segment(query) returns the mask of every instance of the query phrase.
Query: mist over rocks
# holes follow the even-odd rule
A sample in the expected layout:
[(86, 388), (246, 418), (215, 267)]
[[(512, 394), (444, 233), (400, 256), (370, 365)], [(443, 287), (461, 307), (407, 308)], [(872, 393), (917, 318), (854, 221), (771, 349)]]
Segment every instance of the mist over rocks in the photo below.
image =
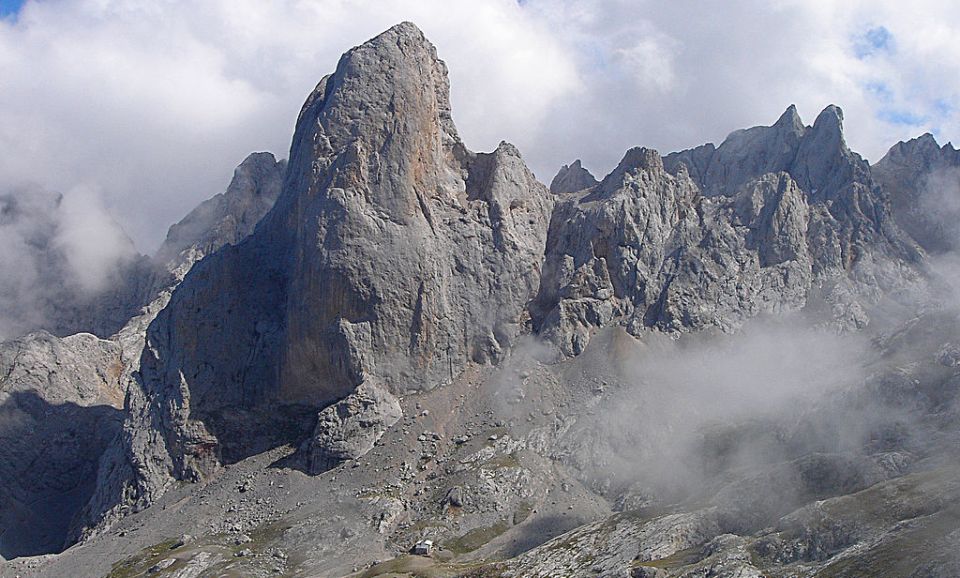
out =
[(148, 260), (137, 254), (129, 238), (101, 205), (93, 192), (80, 188), (70, 191), (65, 195), (44, 190), (35, 186), (25, 185), (0, 192), (0, 266), (9, 273), (0, 280), (0, 339), (10, 339), (41, 329), (63, 337), (78, 332), (88, 332), (108, 338), (136, 314), (148, 289), (145, 285), (150, 272)]
[(120, 224), (114, 221), (93, 192), (79, 188), (62, 195), (27, 185), (0, 193), (0, 264), (5, 270), (18, 272), (0, 281), (0, 338), (9, 339), (40, 329), (62, 337), (85, 331), (106, 339), (117, 333), (163, 291), (180, 280), (197, 260), (226, 244), (234, 244), (250, 233), (278, 196), (286, 161), (278, 161), (269, 153), (253, 153), (239, 166), (227, 191), (202, 203), (181, 221), (172, 226), (165, 241), (152, 258), (138, 254)]
[(872, 173), (888, 194), (898, 223), (927, 251), (933, 254), (940, 254), (957, 248), (960, 231), (956, 226), (960, 199), (960, 153), (949, 143), (941, 147), (932, 135), (928, 133), (912, 140), (894, 145), (884, 157), (871, 167)]
[[(171, 293), (189, 269), (206, 255), (247, 236), (276, 199), (286, 164), (267, 152), (252, 155), (239, 166), (228, 190), (206, 202), (172, 228), (167, 242), (153, 259), (140, 256), (118, 263), (101, 282), (109, 285), (84, 291), (70, 281), (69, 256), (57, 240), (63, 225), (57, 222), (62, 196), (32, 190), (5, 198), (3, 230), (22, 232), (43, 267), (41, 277), (32, 277), (33, 268), (20, 269), (25, 276), (6, 279), (32, 284), (31, 291), (49, 286), (51, 294), (41, 293), (30, 303), (21, 295), (3, 293), (18, 302), (21, 312), (32, 314), (29, 327), (48, 327), (61, 334), (84, 328), (105, 338), (82, 332), (62, 338), (42, 331), (0, 344), (0, 401), (2, 409), (0, 449), (10, 474), (0, 477), (0, 492), (4, 497), (4, 516), (0, 518), (3, 552), (16, 556), (57, 552), (75, 542), (84, 532), (93, 511), (99, 514), (108, 507), (100, 503), (108, 494), (111, 505), (124, 488), (110, 485), (105, 472), (114, 467), (129, 472), (131, 467), (118, 454), (124, 419), (124, 398), (139, 369), (146, 328), (168, 301)], [(125, 255), (134, 254), (131, 244), (122, 246)], [(18, 309), (6, 303), (3, 312)], [(45, 211), (32, 205), (44, 201)]]
[[(38, 334), (0, 346), (2, 415), (46, 415), (43, 403), (80, 406), (95, 421), (68, 418), (82, 430), (42, 475), (80, 471), (64, 515), (0, 553), (53, 552), (80, 539), (84, 547), (16, 567), (51, 576), (82, 560), (96, 576), (120, 567), (136, 575), (181, 568), (202, 573), (347, 575), (368, 567), (369, 575), (437, 568), (464, 575), (565, 576), (712, 576), (809, 575), (853, 563), (869, 575), (891, 548), (921, 553), (931, 576), (950, 571), (951, 536), (960, 535), (955, 508), (960, 376), (954, 360), (959, 326), (956, 309), (933, 301), (926, 241), (912, 238), (894, 197), (952, 163), (951, 148), (923, 142), (894, 147), (882, 178), (843, 142), (841, 109), (831, 105), (806, 127), (792, 106), (773, 125), (734, 132), (722, 143), (666, 155), (643, 147), (630, 148), (613, 171), (598, 182), (578, 161), (562, 169), (548, 189), (530, 172), (517, 149), (505, 141), (489, 154), (468, 151), (452, 123), (446, 67), (416, 25), (404, 22), (344, 54), (333, 73), (322, 78), (299, 113), (288, 162), (256, 152), (239, 165), (226, 192), (202, 204), (172, 228), (152, 263), (145, 303), (111, 338)], [(0, 485), (0, 496), (45, 495), (31, 474)], [(10, 435), (0, 445), (15, 473), (30, 452)], [(28, 446), (60, 437), (63, 429), (50, 422), (34, 429)], [(437, 559), (403, 556), (422, 539), (435, 540)], [(915, 172), (909, 181), (891, 180), (895, 162)], [(0, 421), (0, 432), (19, 432), (20, 417)], [(6, 531), (24, 522), (0, 517)]]

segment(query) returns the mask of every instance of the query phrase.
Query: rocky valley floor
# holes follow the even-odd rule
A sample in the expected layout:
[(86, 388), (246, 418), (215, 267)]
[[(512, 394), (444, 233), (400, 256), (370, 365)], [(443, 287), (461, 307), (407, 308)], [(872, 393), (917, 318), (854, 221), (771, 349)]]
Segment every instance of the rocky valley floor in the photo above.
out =
[[(959, 570), (956, 547), (960, 531), (960, 486), (957, 369), (943, 358), (918, 358), (891, 341), (871, 371), (870, 380), (913, 382), (915, 376), (953, 384), (928, 416), (930, 430), (901, 430), (918, 426), (901, 415), (876, 425), (875, 436), (900, 427), (901, 438), (839, 452), (815, 445), (837, 443), (830, 433), (815, 442), (803, 439), (804, 419), (815, 420), (818, 428), (837, 426), (815, 405), (790, 420), (776, 412), (773, 420), (715, 425), (699, 422), (706, 431), (685, 431), (684, 423), (674, 423), (671, 436), (704, 435), (715, 455), (735, 455), (739, 443), (755, 453), (758, 438), (776, 446), (753, 464), (707, 464), (700, 450), (677, 449), (700, 473), (680, 492), (640, 469), (676, 469), (680, 464), (660, 460), (655, 447), (632, 454), (597, 425), (619, 417), (609, 402), (621, 407), (637, 363), (669, 354), (672, 343), (643, 343), (614, 330), (594, 340), (590, 350), (573, 361), (557, 363), (531, 344), (496, 368), (475, 368), (452, 385), (402, 398), (404, 415), (365, 456), (313, 477), (292, 462), (295, 446), (281, 446), (231, 465), (204, 484), (186, 484), (167, 493), (157, 504), (126, 518), (106, 532), (59, 555), (14, 560), (3, 569), (5, 576), (477, 576), (951, 576)], [(410, 554), (415, 542), (431, 538), (437, 546), (429, 557)], [(625, 473), (615, 465), (626, 458), (639, 460), (638, 471)], [(649, 434), (644, 425), (617, 424), (643, 438)], [(689, 416), (711, 411), (690, 400)], [(913, 395), (888, 382), (890, 396)], [(635, 419), (660, 421), (638, 407)]]

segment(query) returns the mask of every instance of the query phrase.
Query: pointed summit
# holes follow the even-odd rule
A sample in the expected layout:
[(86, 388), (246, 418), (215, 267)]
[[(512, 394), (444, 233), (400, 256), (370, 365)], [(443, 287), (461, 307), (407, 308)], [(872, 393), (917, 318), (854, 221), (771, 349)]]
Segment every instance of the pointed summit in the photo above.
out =
[(842, 140), (843, 136), (843, 130), (842, 126), (843, 118), (843, 112), (838, 106), (830, 104), (818, 116), (813, 126), (813, 131), (822, 131), (829, 134), (834, 137)]
[[(704, 191), (709, 195), (730, 195), (746, 182), (763, 174), (788, 170), (795, 158), (801, 143), (809, 132), (801, 120), (794, 105), (790, 105), (772, 126), (759, 126), (732, 132), (714, 152), (706, 149), (677, 154), (678, 159), (685, 156), (692, 160), (699, 159), (699, 166), (690, 167), (690, 174), (699, 180)], [(709, 152), (709, 160), (705, 163), (705, 156)]]
[[(277, 433), (275, 418), (291, 408), (339, 406), (317, 416), (317, 431), (303, 450), (314, 456), (360, 455), (399, 415), (394, 394), (430, 389), (454, 379), (471, 363), (496, 363), (524, 328), (524, 308), (537, 289), (553, 198), (506, 142), (489, 154), (476, 154), (463, 147), (451, 120), (447, 68), (415, 25), (405, 22), (344, 53), (333, 73), (321, 80), (301, 109), (280, 197), (249, 238), (215, 252), (191, 270), (149, 328), (129, 426), (139, 436), (129, 444), (132, 484), (146, 504), (164, 491), (170, 478), (199, 480), (226, 464), (283, 441), (267, 436), (259, 448), (245, 441), (251, 428)], [(163, 423), (169, 438), (149, 437), (150, 423)], [(107, 498), (90, 507), (94, 515), (106, 511)]]
[(580, 158), (570, 165), (564, 165), (550, 183), (550, 192), (557, 194), (575, 192), (590, 188), (598, 184), (598, 182), (592, 173), (583, 167)]
[[(319, 169), (331, 169), (332, 187), (348, 189), (361, 182), (371, 184), (372, 202), (402, 220), (420, 211), (412, 190), (433, 191), (452, 177), (446, 161), (454, 147), (462, 146), (450, 113), (449, 88), (446, 65), (437, 57), (436, 49), (413, 23), (405, 22), (350, 50), (341, 57), (335, 73), (324, 78), (306, 101), (299, 117), (290, 155), (289, 180), (307, 183)], [(336, 163), (345, 155), (358, 162)], [(409, 151), (418, 151), (413, 163)]]
[(803, 132), (804, 126), (797, 110), (796, 105), (791, 104), (773, 126), (779, 129), (795, 130), (796, 131)]

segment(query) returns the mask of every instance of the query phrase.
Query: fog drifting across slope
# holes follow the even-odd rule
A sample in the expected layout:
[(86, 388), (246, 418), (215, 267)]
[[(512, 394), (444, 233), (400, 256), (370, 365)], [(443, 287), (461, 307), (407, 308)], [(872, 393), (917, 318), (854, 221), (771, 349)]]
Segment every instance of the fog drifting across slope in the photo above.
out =
[(120, 266), (137, 256), (132, 243), (106, 210), (95, 190), (79, 187), (61, 195), (30, 185), (9, 188), (0, 194), (0, 266), (5, 273), (0, 279), (0, 339), (8, 339), (39, 327), (57, 325), (57, 312), (95, 296), (122, 280), (118, 278)]
[[(950, 430), (943, 425), (956, 413), (958, 383), (953, 369), (935, 355), (940, 344), (958, 331), (955, 314), (914, 320), (896, 319), (868, 331), (842, 333), (797, 314), (789, 317), (754, 319), (733, 335), (716, 332), (673, 336), (652, 332), (636, 339), (617, 329), (600, 330), (582, 356), (556, 364), (541, 342), (522, 346), (498, 374), (502, 418), (518, 423), (538, 405), (536, 376), (524, 381), (521, 357), (544, 361), (576, 401), (558, 412), (552, 430), (558, 439), (549, 450), (552, 458), (572, 468), (587, 486), (607, 498), (616, 509), (663, 508), (681, 502), (717, 505), (727, 512), (729, 531), (755, 530), (811, 500), (857, 491), (928, 462), (933, 467), (949, 458)], [(517, 401), (517, 391), (524, 389), (528, 399)]]
[[(799, 426), (803, 408), (810, 408), (828, 396), (862, 381), (866, 375), (867, 341), (859, 334), (839, 334), (804, 324), (798, 317), (792, 319), (753, 321), (735, 335), (688, 335), (675, 340), (654, 333), (625, 358), (617, 359), (620, 387), (606, 396), (595, 413), (602, 418), (585, 425), (591, 453), (603, 460), (601, 486), (639, 484), (655, 494), (669, 493), (673, 499), (697, 491), (731, 470), (755, 467), (787, 458), (786, 434)], [(804, 453), (803, 447), (788, 450), (795, 455)], [(834, 445), (846, 445), (848, 440), (835, 440)], [(811, 451), (821, 440), (810, 440)]]

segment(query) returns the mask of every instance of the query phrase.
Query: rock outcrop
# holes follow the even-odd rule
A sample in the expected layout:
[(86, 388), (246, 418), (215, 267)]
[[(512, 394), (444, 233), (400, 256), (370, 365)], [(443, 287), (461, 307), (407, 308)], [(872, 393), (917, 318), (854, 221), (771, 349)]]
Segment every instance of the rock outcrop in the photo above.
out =
[(915, 139), (894, 145), (883, 158), (872, 167), (872, 173), (890, 198), (893, 214), (899, 225), (908, 233), (928, 252), (938, 254), (960, 248), (960, 229), (957, 225), (957, 219), (960, 215), (960, 153), (949, 143), (941, 147), (932, 135), (928, 133)]
[(550, 190), (552, 193), (559, 194), (579, 191), (596, 186), (598, 182), (594, 176), (586, 169), (582, 166), (581, 162), (578, 158), (575, 162), (570, 165), (564, 165), (550, 183)]
[(758, 313), (802, 309), (813, 301), (827, 301), (831, 316), (845, 326), (861, 326), (869, 320), (865, 308), (884, 295), (902, 291), (918, 281), (919, 251), (891, 220), (884, 195), (870, 177), (868, 164), (846, 147), (842, 137), (839, 108), (828, 107), (811, 127), (803, 127), (792, 106), (774, 125), (735, 132), (715, 151), (711, 145), (662, 157), (654, 150), (630, 149), (615, 170), (596, 187), (559, 203), (552, 217), (540, 290), (531, 312), (536, 330), (572, 355), (583, 350), (593, 328), (617, 323), (635, 335), (650, 327), (673, 332), (715, 326), (727, 332)]
[(123, 370), (119, 345), (90, 334), (78, 334), (61, 339), (43, 331), (0, 345), (0, 504), (0, 554), (7, 558), (58, 552), (67, 545), (67, 528), (95, 491), (98, 458), (120, 430), (122, 423), (123, 385), (121, 381)]
[[(220, 440), (241, 439), (249, 424), (235, 417), (259, 415), (260, 409), (310, 406), (319, 409), (353, 394), (362, 383), (393, 394), (429, 389), (454, 379), (468, 363), (496, 361), (524, 329), (526, 305), (537, 289), (551, 201), (549, 193), (528, 170), (514, 147), (503, 142), (493, 153), (472, 153), (463, 146), (451, 121), (446, 67), (416, 27), (406, 22), (343, 55), (335, 73), (324, 78), (308, 98), (298, 119), (282, 194), (248, 239), (210, 255), (192, 269), (148, 330), (138, 385), (130, 390), (124, 444), (133, 479), (105, 484), (114, 489), (127, 483), (134, 503), (148, 503), (174, 479), (200, 480), (222, 462), (240, 459), (253, 450), (234, 447), (228, 453)], [(317, 431), (311, 451), (317, 456), (335, 449), (316, 446), (327, 435)]]
[(179, 222), (170, 227), (165, 240), (153, 259), (177, 272), (178, 281), (195, 262), (225, 245), (238, 243), (252, 232), (255, 226), (272, 207), (280, 193), (286, 166), (286, 160), (278, 161), (270, 152), (251, 153), (236, 169), (233, 178), (225, 191), (201, 203)]
[(394, 425), (403, 415), (397, 398), (377, 386), (363, 383), (352, 393), (342, 400), (320, 411), (313, 434), (304, 444), (303, 450), (307, 471), (316, 474), (330, 469), (344, 461), (361, 457), (373, 448), (374, 444), (390, 426)]

